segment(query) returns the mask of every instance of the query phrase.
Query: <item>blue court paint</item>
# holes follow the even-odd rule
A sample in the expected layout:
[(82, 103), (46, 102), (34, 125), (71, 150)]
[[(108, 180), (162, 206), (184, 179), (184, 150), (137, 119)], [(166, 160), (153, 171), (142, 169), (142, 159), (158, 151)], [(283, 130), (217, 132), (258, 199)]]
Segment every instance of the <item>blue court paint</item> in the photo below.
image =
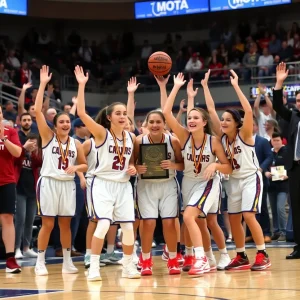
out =
[(17, 297), (26, 296), (37, 295), (50, 293), (63, 292), (63, 290), (44, 290), (18, 289), (2, 289), (1, 287), (0, 292), (0, 298), (13, 298)]

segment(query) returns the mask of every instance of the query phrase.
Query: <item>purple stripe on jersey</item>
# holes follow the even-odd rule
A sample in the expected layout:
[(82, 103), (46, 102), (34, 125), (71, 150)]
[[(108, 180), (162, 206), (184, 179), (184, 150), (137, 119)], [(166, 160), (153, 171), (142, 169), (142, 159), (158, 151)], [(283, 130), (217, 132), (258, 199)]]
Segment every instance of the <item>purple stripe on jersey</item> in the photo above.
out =
[(191, 134), (189, 134), (189, 136), (186, 141), (182, 149), (180, 150), (184, 150), (191, 136)]
[(105, 143), (107, 139), (108, 135), (108, 131), (106, 129), (106, 136), (104, 142), (98, 146), (96, 145), (95, 144), (96, 149), (97, 149), (103, 146)]
[(50, 143), (51, 143), (55, 136), (54, 133), (51, 139), (46, 146), (42, 147), (42, 150), (48, 147)]
[(259, 213), (260, 211), (260, 207), (258, 207), (260, 195), (261, 193), (261, 181), (259, 176), (256, 172), (256, 189), (255, 196), (253, 201), (253, 205), (252, 206), (251, 211)]
[(238, 132), (238, 135), (242, 143), (246, 145), (247, 146), (251, 147), (255, 147), (255, 144), (253, 145), (248, 144), (244, 142), (240, 135), (240, 132)]

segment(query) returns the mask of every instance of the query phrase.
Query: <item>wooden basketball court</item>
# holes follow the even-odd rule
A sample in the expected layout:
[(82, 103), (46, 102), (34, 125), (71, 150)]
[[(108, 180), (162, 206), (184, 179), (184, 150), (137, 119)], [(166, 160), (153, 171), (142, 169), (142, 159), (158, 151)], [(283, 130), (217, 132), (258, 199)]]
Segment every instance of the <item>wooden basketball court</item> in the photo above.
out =
[[(237, 300), (252, 299), (257, 300), (300, 299), (300, 260), (286, 260), (285, 256), (291, 252), (291, 248), (269, 248), (268, 252), (271, 258), (272, 266), (270, 270), (259, 272), (244, 271), (235, 273), (218, 271), (210, 273), (198, 278), (189, 278), (186, 273), (170, 277), (167, 272), (166, 263), (162, 261), (160, 256), (154, 257), (154, 276), (133, 280), (120, 278), (121, 272), (121, 266), (106, 266), (101, 269), (102, 282), (87, 282), (86, 277), (87, 273), (82, 261), (74, 263), (79, 269), (79, 273), (74, 275), (61, 275), (61, 264), (47, 264), (49, 275), (45, 277), (35, 277), (33, 266), (23, 267), (21, 274), (8, 274), (1, 270), (0, 277), (0, 298), (9, 299), (56, 300), (108, 300), (112, 299), (123, 300), (150, 300), (158, 299), (171, 300), (194, 299), (230, 299)], [(253, 261), (255, 254), (255, 249), (247, 249), (248, 256)], [(233, 256), (235, 252), (231, 251), (229, 255)], [(219, 254), (215, 252), (217, 259)]]

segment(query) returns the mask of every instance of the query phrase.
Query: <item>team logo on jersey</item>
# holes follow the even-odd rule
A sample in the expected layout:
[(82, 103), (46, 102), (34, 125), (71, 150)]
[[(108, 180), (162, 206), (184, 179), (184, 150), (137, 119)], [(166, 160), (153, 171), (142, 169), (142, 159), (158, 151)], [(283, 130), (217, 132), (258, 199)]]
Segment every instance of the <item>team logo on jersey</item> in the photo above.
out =
[[(109, 153), (116, 154), (118, 154), (116, 147), (117, 146), (110, 145), (109, 148)], [(132, 151), (131, 147), (125, 147), (125, 149), (124, 154), (127, 155), (131, 155)], [(118, 147), (119, 149), (119, 153), (123, 153), (123, 147)]]
[[(59, 147), (55, 146), (53, 146), (52, 150), (52, 154), (56, 154), (60, 155), (61, 154), (60, 149)], [(69, 150), (68, 149), (67, 157), (70, 158), (74, 158), (75, 156), (75, 151)]]
[[(202, 155), (201, 162), (209, 162), (210, 160), (210, 155)], [(192, 154), (188, 153), (187, 154), (187, 160), (190, 161), (194, 161)], [(199, 155), (196, 155), (196, 159), (198, 162), (199, 158)]]

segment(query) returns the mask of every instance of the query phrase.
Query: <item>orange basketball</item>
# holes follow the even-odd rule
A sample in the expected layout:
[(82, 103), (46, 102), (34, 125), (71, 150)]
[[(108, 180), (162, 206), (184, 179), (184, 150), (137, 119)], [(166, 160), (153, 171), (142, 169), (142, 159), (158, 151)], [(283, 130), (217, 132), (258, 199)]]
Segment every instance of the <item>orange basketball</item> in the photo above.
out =
[(149, 57), (148, 62), (148, 67), (152, 74), (159, 76), (161, 76), (165, 75), (169, 73), (172, 67), (172, 61), (169, 55), (164, 52), (155, 52)]

